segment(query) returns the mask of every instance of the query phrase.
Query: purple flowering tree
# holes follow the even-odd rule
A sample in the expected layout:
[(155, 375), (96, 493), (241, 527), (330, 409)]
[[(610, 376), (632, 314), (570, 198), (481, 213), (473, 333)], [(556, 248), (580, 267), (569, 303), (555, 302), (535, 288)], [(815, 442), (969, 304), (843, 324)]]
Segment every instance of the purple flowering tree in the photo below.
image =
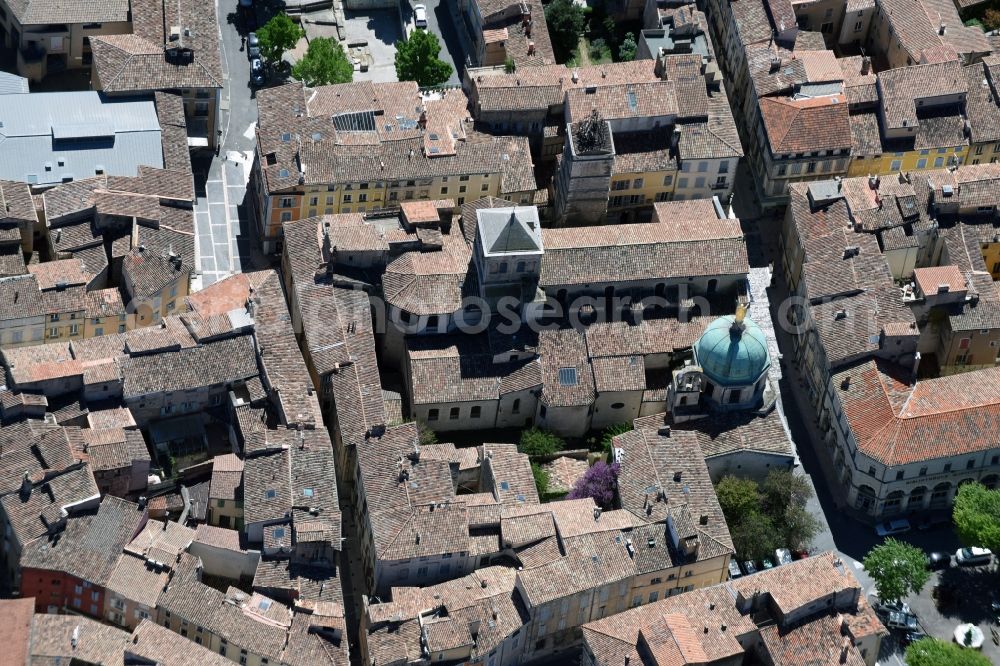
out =
[(610, 509), (613, 505), (619, 467), (618, 463), (609, 465), (602, 461), (598, 461), (585, 472), (583, 476), (578, 479), (574, 487), (567, 496), (567, 499), (575, 499), (592, 498), (602, 509)]

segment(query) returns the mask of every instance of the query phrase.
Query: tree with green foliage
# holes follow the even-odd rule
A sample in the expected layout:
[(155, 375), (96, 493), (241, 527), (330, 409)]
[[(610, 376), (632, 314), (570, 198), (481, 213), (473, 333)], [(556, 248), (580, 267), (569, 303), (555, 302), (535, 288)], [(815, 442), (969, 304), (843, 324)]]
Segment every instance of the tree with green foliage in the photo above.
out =
[(330, 38), (316, 38), (309, 42), (306, 54), (292, 68), (292, 76), (308, 86), (316, 86), (352, 82), (354, 69), (345, 52), (340, 42)]
[(633, 427), (631, 423), (620, 423), (610, 425), (602, 432), (601, 441), (601, 449), (606, 455), (609, 463), (614, 462), (613, 441), (614, 437), (632, 431)]
[(730, 526), (737, 524), (745, 516), (755, 512), (760, 512), (760, 496), (758, 484), (754, 480), (728, 475), (720, 480), (715, 489), (719, 502), (727, 521)]
[(626, 62), (635, 60), (637, 49), (637, 45), (635, 37), (633, 33), (629, 32), (625, 36), (619, 46), (619, 61)]
[(551, 455), (565, 448), (565, 442), (554, 433), (534, 427), (533, 427), (522, 432), (518, 448), (520, 452), (530, 456), (542, 456)]
[(530, 463), (533, 476), (537, 491), (540, 499), (544, 499), (549, 492), (550, 476), (549, 472), (543, 468), (537, 463), (534, 462)]
[(564, 62), (570, 58), (577, 47), (585, 26), (585, 16), (583, 10), (571, 0), (554, 0), (545, 7), (545, 16), (554, 53), (558, 62)]
[(783, 545), (778, 541), (776, 528), (771, 517), (758, 511), (753, 511), (740, 517), (739, 521), (734, 525), (730, 522), (730, 531), (734, 544), (735, 549), (741, 558), (759, 560), (766, 558), (773, 558), (773, 551)]
[(908, 666), (990, 666), (991, 662), (987, 657), (975, 650), (966, 648), (954, 643), (927, 637), (911, 643), (907, 648), (905, 654), (905, 660)]
[(863, 564), (865, 570), (874, 581), (879, 598), (885, 601), (896, 601), (904, 598), (911, 593), (920, 593), (930, 577), (924, 552), (919, 548), (888, 537), (883, 543), (875, 547), (864, 557)]
[(424, 421), (416, 421), (418, 436), (418, 441), (421, 446), (437, 444), (439, 442), (435, 431), (428, 426)]
[(505, 73), (510, 74), (515, 73), (516, 69), (516, 63), (513, 58), (508, 56), (505, 60), (504, 65)]
[(415, 30), (406, 41), (398, 44), (395, 59), (395, 64), (398, 81), (415, 81), (419, 87), (429, 87), (439, 85), (447, 81), (453, 72), (451, 65), (438, 58), (441, 46), (435, 34), (425, 30)]
[(807, 503), (813, 496), (813, 490), (806, 476), (784, 469), (771, 469), (761, 488), (763, 509), (774, 521), (783, 542), (793, 549), (809, 542), (819, 531), (820, 523), (806, 508)]
[(257, 35), (261, 52), (265, 59), (275, 63), (281, 60), (284, 53), (294, 48), (298, 41), (305, 35), (305, 31), (285, 13), (279, 13), (274, 16), (263, 26), (257, 30)]
[(961, 485), (955, 499), (953, 509), (953, 520), (957, 534), (962, 542), (969, 546), (977, 546), (1000, 552), (1000, 490), (992, 490), (979, 483), (974, 482)]

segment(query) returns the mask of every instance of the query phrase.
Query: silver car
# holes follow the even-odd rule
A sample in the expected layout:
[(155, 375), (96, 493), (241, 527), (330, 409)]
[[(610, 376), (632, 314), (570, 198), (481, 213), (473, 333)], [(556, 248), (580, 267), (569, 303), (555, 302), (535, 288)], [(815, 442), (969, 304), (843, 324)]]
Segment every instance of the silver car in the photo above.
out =
[(416, 27), (426, 29), (427, 27), (427, 17), (426, 6), (423, 4), (418, 4), (414, 6), (415, 24)]

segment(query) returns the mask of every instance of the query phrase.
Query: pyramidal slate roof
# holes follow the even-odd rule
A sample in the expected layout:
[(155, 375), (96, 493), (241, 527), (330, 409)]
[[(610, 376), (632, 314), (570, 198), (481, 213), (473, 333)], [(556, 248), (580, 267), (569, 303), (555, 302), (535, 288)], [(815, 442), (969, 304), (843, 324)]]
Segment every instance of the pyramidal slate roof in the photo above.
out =
[(481, 209), (477, 211), (479, 234), (486, 255), (514, 253), (535, 253), (544, 251), (537, 208), (533, 206), (516, 207)]

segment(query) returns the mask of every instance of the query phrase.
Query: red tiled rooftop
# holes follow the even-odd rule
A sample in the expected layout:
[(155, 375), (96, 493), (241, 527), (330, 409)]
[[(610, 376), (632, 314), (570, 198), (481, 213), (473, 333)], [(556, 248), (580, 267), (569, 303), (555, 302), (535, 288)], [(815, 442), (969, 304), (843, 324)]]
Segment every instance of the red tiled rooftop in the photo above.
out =
[(937, 294), (944, 286), (948, 292), (963, 292), (967, 290), (966, 281), (958, 267), (954, 265), (923, 268), (914, 269), (914, 277), (920, 291), (926, 296)]

